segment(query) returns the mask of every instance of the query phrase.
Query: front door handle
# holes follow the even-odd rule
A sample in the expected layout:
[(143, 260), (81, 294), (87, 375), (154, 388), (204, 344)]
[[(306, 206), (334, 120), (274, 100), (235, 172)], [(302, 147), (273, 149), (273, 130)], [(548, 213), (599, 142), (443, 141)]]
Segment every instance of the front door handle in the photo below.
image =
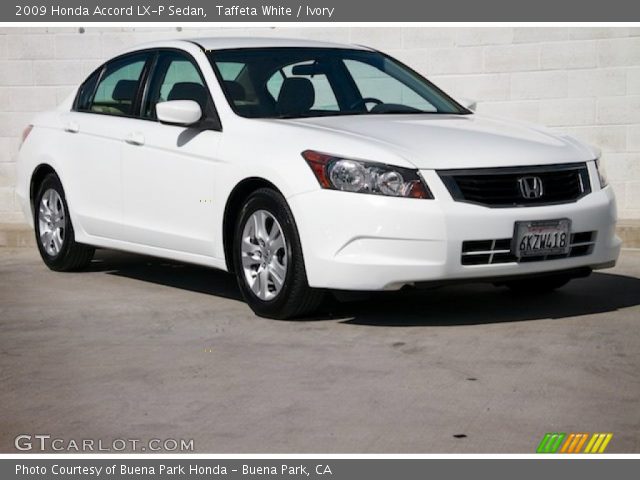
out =
[(126, 143), (133, 145), (139, 146), (144, 145), (145, 141), (145, 138), (143, 134), (139, 132), (133, 132), (129, 134), (128, 134), (126, 138), (125, 139)]
[(72, 133), (78, 133), (79, 131), (79, 126), (76, 122), (72, 121), (68, 121), (63, 129), (67, 132)]

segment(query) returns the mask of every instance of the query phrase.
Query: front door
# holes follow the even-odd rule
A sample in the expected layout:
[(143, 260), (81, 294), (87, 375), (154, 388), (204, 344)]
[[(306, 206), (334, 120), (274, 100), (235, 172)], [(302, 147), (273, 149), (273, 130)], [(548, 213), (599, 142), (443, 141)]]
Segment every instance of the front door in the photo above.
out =
[(212, 257), (214, 253), (214, 225), (220, 220), (215, 217), (215, 211), (220, 211), (213, 204), (221, 132), (206, 127), (190, 128), (161, 124), (156, 120), (155, 107), (157, 103), (169, 100), (194, 100), (200, 104), (205, 116), (215, 115), (213, 103), (200, 71), (195, 62), (187, 53), (176, 51), (165, 51), (160, 53), (149, 84), (146, 98), (142, 106), (141, 119), (129, 130), (123, 149), (124, 229), (127, 241), (170, 250)]

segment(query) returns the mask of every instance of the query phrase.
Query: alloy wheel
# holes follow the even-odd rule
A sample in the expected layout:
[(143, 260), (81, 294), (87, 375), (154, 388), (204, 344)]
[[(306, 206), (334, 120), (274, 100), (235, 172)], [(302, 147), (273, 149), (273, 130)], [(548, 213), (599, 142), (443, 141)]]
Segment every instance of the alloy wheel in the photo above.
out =
[(48, 255), (55, 256), (59, 254), (64, 243), (66, 223), (66, 218), (64, 204), (60, 195), (55, 189), (51, 188), (44, 192), (41, 198), (38, 213), (39, 237), (42, 246)]
[(241, 241), (241, 250), (242, 266), (246, 283), (252, 291), (260, 300), (267, 301), (274, 299), (282, 290), (287, 274), (287, 245), (282, 228), (274, 216), (266, 210), (256, 210), (247, 220), (244, 226)]

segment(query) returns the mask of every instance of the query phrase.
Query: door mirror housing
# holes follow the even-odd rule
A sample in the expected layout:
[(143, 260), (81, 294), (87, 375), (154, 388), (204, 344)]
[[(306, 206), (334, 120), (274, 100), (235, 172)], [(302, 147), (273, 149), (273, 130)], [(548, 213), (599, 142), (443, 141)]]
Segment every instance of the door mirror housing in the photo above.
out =
[(474, 111), (474, 113), (477, 108), (477, 102), (476, 100), (464, 97), (459, 97), (458, 102), (463, 106), (469, 110)]
[(202, 110), (199, 104), (192, 100), (171, 100), (156, 104), (156, 114), (159, 121), (164, 124), (183, 126), (192, 126), (200, 122), (203, 116)]

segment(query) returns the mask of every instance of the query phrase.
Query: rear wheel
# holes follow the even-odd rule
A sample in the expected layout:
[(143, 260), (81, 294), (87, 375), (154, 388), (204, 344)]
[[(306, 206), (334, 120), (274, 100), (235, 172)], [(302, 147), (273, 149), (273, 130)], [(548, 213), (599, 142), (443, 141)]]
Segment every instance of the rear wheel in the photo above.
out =
[(536, 277), (510, 281), (503, 283), (511, 290), (519, 294), (539, 294), (551, 292), (562, 287), (574, 278), (565, 274), (557, 274), (555, 275), (536, 276)]
[(94, 248), (84, 245), (75, 242), (74, 233), (63, 189), (58, 177), (53, 174), (48, 174), (43, 180), (36, 195), (35, 201), (34, 222), (37, 246), (44, 263), (51, 269), (57, 271), (70, 271), (80, 269), (87, 266), (93, 257)]
[(256, 191), (248, 198), (237, 219), (234, 238), (234, 267), (239, 286), (245, 300), (255, 313), (265, 317), (283, 319), (299, 317), (313, 313), (323, 300), (323, 292), (309, 287), (306, 274), (300, 241), (292, 214), (284, 198), (277, 192), (271, 189), (264, 188)]

